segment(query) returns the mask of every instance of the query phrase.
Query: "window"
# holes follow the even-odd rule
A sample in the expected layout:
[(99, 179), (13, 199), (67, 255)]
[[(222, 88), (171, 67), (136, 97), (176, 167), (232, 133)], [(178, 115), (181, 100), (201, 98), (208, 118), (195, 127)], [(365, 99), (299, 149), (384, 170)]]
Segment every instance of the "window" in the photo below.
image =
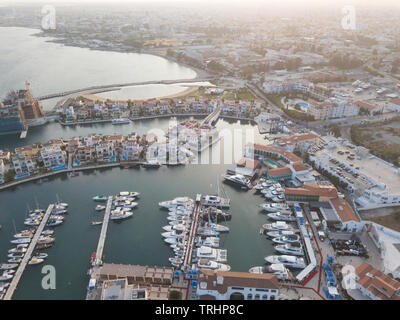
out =
[(266, 294), (262, 296), (262, 300), (268, 300), (268, 294), (267, 296)]
[(260, 300), (260, 295), (258, 294), (256, 294), (254, 300)]
[(247, 296), (247, 300), (252, 300), (253, 298), (252, 294), (250, 292)]

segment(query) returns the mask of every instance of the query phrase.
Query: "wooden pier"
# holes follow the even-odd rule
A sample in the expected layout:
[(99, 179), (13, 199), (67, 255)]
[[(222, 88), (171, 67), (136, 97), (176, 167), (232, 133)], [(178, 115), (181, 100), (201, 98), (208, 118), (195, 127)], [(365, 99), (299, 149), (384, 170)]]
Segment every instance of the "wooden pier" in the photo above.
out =
[(96, 252), (95, 265), (93, 266), (97, 267), (102, 264), (102, 260), (104, 247), (105, 243), (106, 235), (109, 221), (111, 210), (113, 198), (114, 197), (110, 196), (108, 198), (107, 205), (105, 211), (104, 218), (98, 244)]
[(185, 269), (190, 266), (192, 258), (193, 250), (195, 245), (194, 241), (196, 237), (198, 219), (199, 215), (199, 212), (201, 205), (200, 203), (196, 203), (194, 210), (194, 212), (190, 231), (185, 255), (184, 260), (182, 267)]
[(45, 214), (42, 219), (33, 237), (23, 258), (17, 270), (16, 271), (8, 289), (3, 299), (6, 300), (11, 300), (12, 297), (16, 289), (26, 267), (31, 258), (33, 252), (36, 246), (38, 240), (42, 233), (54, 207), (54, 204), (51, 204), (47, 209)]

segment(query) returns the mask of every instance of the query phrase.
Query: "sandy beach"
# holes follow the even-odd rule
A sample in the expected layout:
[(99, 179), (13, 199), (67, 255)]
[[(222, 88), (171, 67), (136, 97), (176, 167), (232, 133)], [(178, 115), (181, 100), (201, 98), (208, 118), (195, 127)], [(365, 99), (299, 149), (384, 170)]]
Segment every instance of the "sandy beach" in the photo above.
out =
[(106, 98), (98, 96), (95, 94), (91, 94), (81, 95), (85, 98), (94, 101), (99, 101), (103, 102), (107, 101), (118, 102), (127, 102), (128, 100), (133, 101), (145, 101), (155, 99), (169, 99), (184, 96), (196, 91), (200, 87), (196, 86), (191, 86), (193, 87), (188, 87), (183, 91), (173, 94), (165, 96), (161, 96), (157, 97), (157, 96), (149, 98), (141, 99), (134, 99), (118, 100)]

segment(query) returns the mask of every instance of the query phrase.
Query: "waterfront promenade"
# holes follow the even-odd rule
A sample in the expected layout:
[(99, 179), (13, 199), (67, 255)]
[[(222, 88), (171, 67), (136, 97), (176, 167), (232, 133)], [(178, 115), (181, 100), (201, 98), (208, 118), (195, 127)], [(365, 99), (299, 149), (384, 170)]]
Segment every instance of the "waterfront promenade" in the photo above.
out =
[(16, 272), (4, 297), (4, 300), (11, 300), (12, 297), (16, 289), (25, 269), (31, 258), (33, 252), (36, 246), (38, 240), (41, 235), (54, 207), (54, 204), (51, 204), (47, 209), (45, 214), (42, 219), (40, 224), (36, 231), (24, 256)]

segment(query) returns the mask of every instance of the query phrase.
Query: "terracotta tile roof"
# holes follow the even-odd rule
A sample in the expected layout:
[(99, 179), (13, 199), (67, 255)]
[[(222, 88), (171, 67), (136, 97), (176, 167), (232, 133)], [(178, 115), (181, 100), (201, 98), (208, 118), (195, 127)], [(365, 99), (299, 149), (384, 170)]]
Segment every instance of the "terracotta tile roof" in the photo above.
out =
[(372, 293), (377, 297), (383, 300), (400, 300), (399, 296), (394, 294), (399, 291), (400, 287), (400, 283), (387, 275), (376, 269), (364, 261), (362, 264), (357, 267), (355, 272), (359, 279), (357, 283)]
[(291, 162), (300, 162), (303, 160), (302, 159), (293, 153), (285, 150), (286, 149), (274, 146), (269, 146), (258, 144), (252, 144), (250, 143), (246, 145), (248, 146), (252, 146), (256, 149), (262, 150), (273, 153), (279, 154), (285, 158), (286, 158)]
[(397, 99), (392, 99), (391, 98), (390, 103), (395, 104), (400, 106), (400, 99), (396, 98)]
[(288, 137), (284, 137), (279, 139), (277, 139), (277, 143), (283, 145), (292, 145), (300, 142), (304, 142), (310, 140), (318, 139), (320, 137), (315, 134), (311, 132), (307, 132), (309, 133), (297, 134)]
[(296, 172), (308, 170), (309, 168), (301, 162), (296, 162), (298, 163), (294, 163), (292, 166), (293, 168)]
[[(276, 275), (270, 274), (255, 274), (243, 272), (231, 272), (221, 271), (215, 272), (211, 270), (200, 270), (199, 283), (203, 282), (207, 282), (207, 286), (206, 290), (215, 290), (222, 294), (227, 292), (228, 287), (245, 287), (265, 289), (271, 289), (275, 290), (279, 289), (279, 283)], [(222, 284), (218, 284), (217, 278), (221, 276), (223, 280)]]
[(254, 159), (243, 157), (237, 164), (237, 166), (244, 167), (252, 169), (254, 169), (258, 167), (260, 163), (259, 161)]
[(356, 214), (353, 210), (350, 205), (345, 199), (337, 198), (330, 201), (335, 210), (339, 216), (342, 222), (352, 221), (356, 221), (358, 222), (360, 221)]
[(355, 105), (362, 109), (371, 111), (372, 110), (376, 109), (376, 106), (374, 106), (366, 102), (362, 101), (357, 101), (353, 102), (354, 104)]
[(280, 168), (276, 168), (268, 170), (267, 172), (269, 175), (273, 175), (275, 176), (291, 174), (293, 172), (287, 167), (284, 167)]
[(285, 193), (288, 195), (303, 195), (328, 197), (333, 199), (338, 197), (338, 193), (336, 188), (332, 186), (310, 185), (305, 184), (302, 188), (285, 188)]

